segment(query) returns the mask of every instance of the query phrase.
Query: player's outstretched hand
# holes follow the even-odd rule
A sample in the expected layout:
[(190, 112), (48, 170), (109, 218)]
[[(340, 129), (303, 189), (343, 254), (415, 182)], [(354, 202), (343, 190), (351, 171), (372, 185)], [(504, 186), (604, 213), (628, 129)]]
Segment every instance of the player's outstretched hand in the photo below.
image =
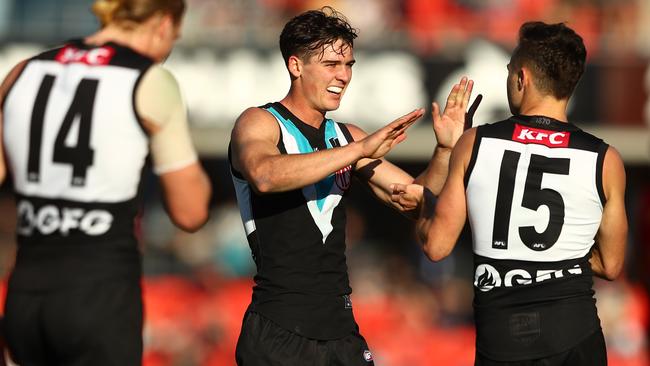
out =
[(421, 204), (423, 197), (423, 186), (416, 184), (405, 184), (395, 183), (391, 185), (391, 201), (404, 211), (411, 211), (417, 209)]
[(440, 108), (436, 102), (432, 102), (432, 112), (433, 128), (437, 140), (438, 146), (446, 148), (453, 148), (465, 129), (471, 128), (472, 118), (482, 99), (482, 95), (478, 95), (468, 112), (467, 108), (472, 91), (474, 82), (463, 76), (458, 84), (455, 84), (450, 92), (442, 115), (440, 115)]
[(420, 108), (413, 111), (397, 119), (359, 141), (362, 145), (363, 149), (363, 156), (367, 158), (377, 159), (382, 157), (390, 151), (395, 146), (406, 138), (406, 130), (418, 119), (424, 114), (424, 109)]

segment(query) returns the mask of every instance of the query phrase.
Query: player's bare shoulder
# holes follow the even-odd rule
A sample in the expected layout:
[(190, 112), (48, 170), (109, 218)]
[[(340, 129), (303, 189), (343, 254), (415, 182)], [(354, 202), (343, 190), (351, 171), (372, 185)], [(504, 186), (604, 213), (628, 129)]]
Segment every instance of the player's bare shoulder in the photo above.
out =
[(461, 135), (455, 146), (455, 148), (461, 149), (465, 149), (469, 146), (471, 151), (471, 146), (472, 146), (474, 142), (476, 137), (477, 130), (476, 126), (468, 129)]
[(2, 81), (0, 85), (0, 111), (4, 103), (4, 100), (9, 90), (19, 76), (22, 71), (27, 64), (28, 60), (23, 60), (14, 66)]
[(624, 164), (621, 156), (617, 149), (610, 145), (605, 154), (603, 165), (603, 185), (606, 197), (609, 198), (613, 191), (617, 191), (624, 192), (625, 189), (626, 175)]
[(463, 167), (463, 171), (467, 170), (476, 138), (477, 129), (478, 128), (474, 127), (469, 129), (464, 132), (456, 143), (452, 151), (451, 162), (452, 165), (459, 165)]
[(277, 142), (280, 136), (280, 132), (276, 121), (272, 114), (264, 109), (259, 107), (249, 107), (241, 113), (235, 122), (231, 135), (232, 142), (236, 144), (248, 138), (253, 137), (266, 140), (267, 139)]

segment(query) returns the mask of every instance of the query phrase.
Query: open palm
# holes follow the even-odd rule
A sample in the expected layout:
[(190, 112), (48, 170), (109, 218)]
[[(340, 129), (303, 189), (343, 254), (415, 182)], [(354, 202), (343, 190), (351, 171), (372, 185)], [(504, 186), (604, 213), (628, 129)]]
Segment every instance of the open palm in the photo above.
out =
[(440, 108), (436, 102), (432, 102), (432, 115), (434, 132), (439, 146), (447, 148), (453, 148), (465, 129), (470, 128), (472, 118), (482, 98), (481, 94), (477, 97), (468, 112), (467, 109), (473, 88), (474, 82), (466, 77), (462, 77), (459, 83), (454, 85), (449, 95), (442, 115), (440, 115)]
[(360, 141), (363, 145), (363, 156), (369, 158), (377, 159), (382, 157), (390, 151), (395, 146), (406, 138), (406, 130), (419, 118), (423, 115), (424, 110), (420, 108), (413, 111), (397, 119)]

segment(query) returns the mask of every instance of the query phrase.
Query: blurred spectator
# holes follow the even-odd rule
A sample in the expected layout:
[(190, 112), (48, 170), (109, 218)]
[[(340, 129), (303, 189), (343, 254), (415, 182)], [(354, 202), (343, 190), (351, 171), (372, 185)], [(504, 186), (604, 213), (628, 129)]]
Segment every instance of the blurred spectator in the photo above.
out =
[(145, 258), (145, 274), (157, 274), (173, 272), (190, 275), (204, 271), (208, 271), (220, 277), (232, 278), (249, 277), (254, 273), (254, 264), (250, 257), (250, 252), (240, 220), (239, 212), (236, 206), (231, 202), (219, 205), (212, 210), (208, 223), (198, 231), (190, 234), (174, 228), (172, 224), (164, 215), (164, 211), (159, 204), (149, 205), (145, 218), (143, 239), (145, 243), (144, 249), (147, 254)]
[[(364, 47), (412, 45), (421, 54), (444, 52), (453, 54), (474, 38), (486, 38), (497, 43), (509, 45), (513, 44), (515, 31), (522, 22), (528, 20), (542, 20), (546, 22), (567, 22), (583, 36), (591, 57), (602, 52), (615, 57), (631, 53), (647, 56), (650, 52), (650, 3), (646, 0), (492, 0), (486, 1), (468, 0), (239, 0), (187, 0), (188, 11), (180, 43), (186, 46), (213, 45), (224, 47), (256, 46), (267, 48), (275, 44), (274, 37), (288, 18), (302, 11), (329, 5), (343, 12), (362, 30), (359, 45)], [(46, 43), (57, 43), (72, 35), (85, 32), (96, 27), (96, 21), (86, 14), (89, 6), (87, 0), (64, 0), (54, 3), (44, 0), (0, 0), (0, 36), (5, 35), (12, 39), (39, 40)]]
[(0, 39), (2, 39), (8, 31), (10, 23), (10, 16), (11, 12), (10, 7), (12, 4), (12, 2), (8, 0), (0, 0)]
[(646, 124), (646, 126), (650, 126), (650, 63), (649, 63), (646, 69), (644, 80), (644, 94), (646, 98), (645, 99), (644, 113), (644, 117)]
[(597, 279), (594, 282), (602, 329), (605, 336), (609, 358), (615, 358), (623, 362), (629, 362), (643, 354), (646, 342), (644, 319), (647, 319), (648, 307), (647, 299), (640, 289), (634, 287), (625, 280), (610, 282)]
[(646, 58), (650, 57), (650, 1), (644, 0), (637, 0), (638, 8), (638, 22), (639, 28), (635, 38), (636, 38), (636, 44), (640, 54)]
[(400, 30), (403, 17), (400, 5), (400, 1), (390, 0), (307, 0), (303, 2), (302, 10), (316, 9), (327, 5), (331, 6), (344, 14), (356, 28), (360, 30), (359, 40), (354, 42), (361, 47), (373, 47), (382, 46), (386, 43), (392, 43), (402, 41), (402, 33)]
[(600, 34), (602, 46), (608, 57), (616, 59), (625, 59), (637, 54), (637, 34), (641, 30), (640, 15), (640, 3), (635, 0), (620, 0), (616, 1), (603, 1), (601, 10), (602, 18), (602, 28)]

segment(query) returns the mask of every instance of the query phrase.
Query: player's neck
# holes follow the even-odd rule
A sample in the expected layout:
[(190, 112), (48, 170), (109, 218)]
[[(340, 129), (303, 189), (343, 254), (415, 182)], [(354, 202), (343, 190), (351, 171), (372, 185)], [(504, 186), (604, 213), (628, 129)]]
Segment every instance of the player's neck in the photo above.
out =
[(84, 43), (92, 45), (101, 45), (109, 42), (113, 42), (130, 48), (140, 53), (145, 54), (151, 42), (149, 32), (144, 31), (144, 27), (139, 25), (132, 29), (127, 29), (112, 25), (108, 25), (95, 33), (85, 38)]
[(127, 46), (131, 46), (134, 41), (134, 37), (132, 32), (116, 27), (110, 25), (83, 39), (86, 43), (92, 45), (101, 45), (109, 42), (113, 42), (121, 44)]
[(321, 125), (325, 117), (325, 113), (314, 108), (309, 105), (308, 101), (303, 98), (297, 98), (290, 93), (285, 98), (280, 101), (286, 108), (303, 122), (315, 128), (320, 128)]
[(520, 110), (520, 114), (523, 115), (533, 116), (535, 115), (548, 117), (563, 122), (568, 122), (566, 111), (568, 100), (559, 100), (549, 96), (541, 96), (536, 98), (532, 98), (523, 101)]

